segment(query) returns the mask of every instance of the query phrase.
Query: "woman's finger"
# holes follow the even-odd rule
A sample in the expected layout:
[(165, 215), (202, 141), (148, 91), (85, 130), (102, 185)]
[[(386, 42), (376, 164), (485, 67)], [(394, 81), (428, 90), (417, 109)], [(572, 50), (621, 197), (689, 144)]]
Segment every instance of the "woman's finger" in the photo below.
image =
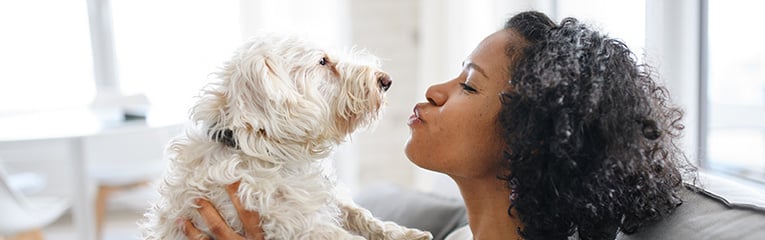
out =
[(198, 199), (197, 203), (200, 207), (198, 211), (216, 239), (245, 239), (239, 235), (230, 227), (227, 224), (212, 204), (208, 201), (203, 199)]
[(246, 210), (243, 206), (240, 199), (237, 194), (239, 187), (240, 183), (238, 180), (237, 182), (230, 184), (226, 186), (226, 190), (237, 212), (244, 229), (247, 239), (258, 240), (265, 240), (264, 234), (265, 235), (260, 225), (260, 217), (258, 212)]
[(210, 237), (198, 229), (194, 226), (190, 219), (184, 219), (183, 222), (182, 231), (187, 238), (187, 239), (192, 240), (210, 240)]

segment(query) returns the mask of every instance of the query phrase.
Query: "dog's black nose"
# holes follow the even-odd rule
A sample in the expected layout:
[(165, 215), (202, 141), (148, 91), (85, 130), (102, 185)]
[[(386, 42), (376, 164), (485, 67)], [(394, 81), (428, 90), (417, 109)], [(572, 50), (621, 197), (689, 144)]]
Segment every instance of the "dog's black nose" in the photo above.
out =
[(392, 85), (392, 81), (390, 77), (386, 74), (383, 73), (378, 76), (378, 85), (383, 91), (387, 91), (390, 87)]

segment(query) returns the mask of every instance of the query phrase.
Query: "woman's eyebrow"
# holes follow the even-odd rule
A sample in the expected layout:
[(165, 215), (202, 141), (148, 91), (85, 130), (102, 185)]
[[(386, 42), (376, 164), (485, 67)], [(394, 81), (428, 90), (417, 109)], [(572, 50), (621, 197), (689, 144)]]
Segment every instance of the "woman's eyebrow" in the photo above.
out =
[(471, 68), (477, 71), (482, 74), (485, 78), (489, 78), (488, 77), (486, 73), (480, 66), (472, 62), (463, 62), (463, 68), (465, 69), (469, 69)]

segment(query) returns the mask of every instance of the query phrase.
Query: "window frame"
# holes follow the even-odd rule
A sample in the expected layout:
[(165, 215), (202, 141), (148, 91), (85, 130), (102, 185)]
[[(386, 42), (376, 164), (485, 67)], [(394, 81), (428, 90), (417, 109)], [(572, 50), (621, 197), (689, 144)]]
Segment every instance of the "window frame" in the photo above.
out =
[(698, 21), (699, 33), (699, 58), (698, 63), (699, 77), (698, 100), (699, 104), (698, 115), (698, 137), (697, 141), (698, 147), (697, 152), (699, 168), (706, 169), (712, 169), (707, 158), (708, 132), (709, 125), (708, 122), (708, 101), (707, 96), (709, 76), (709, 67), (708, 58), (709, 54), (708, 43), (708, 0), (700, 0), (699, 5), (699, 17)]
[(114, 44), (111, 4), (110, 0), (87, 0), (87, 8), (88, 18), (91, 40), (91, 47), (93, 62), (93, 71), (96, 90), (96, 102), (101, 96), (119, 94), (119, 83), (117, 77), (117, 69), (116, 56)]

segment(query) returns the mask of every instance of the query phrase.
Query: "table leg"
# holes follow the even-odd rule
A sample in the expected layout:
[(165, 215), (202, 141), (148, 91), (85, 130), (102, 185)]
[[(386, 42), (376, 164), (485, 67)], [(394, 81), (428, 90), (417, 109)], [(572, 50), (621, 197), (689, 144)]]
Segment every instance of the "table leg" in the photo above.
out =
[(96, 240), (93, 206), (93, 202), (90, 193), (92, 184), (89, 180), (89, 175), (87, 171), (87, 163), (85, 157), (83, 139), (79, 138), (75, 138), (71, 140), (71, 149), (73, 176), (74, 184), (72, 189), (73, 193), (72, 215), (74, 224), (78, 234), (78, 239), (87, 240)]

